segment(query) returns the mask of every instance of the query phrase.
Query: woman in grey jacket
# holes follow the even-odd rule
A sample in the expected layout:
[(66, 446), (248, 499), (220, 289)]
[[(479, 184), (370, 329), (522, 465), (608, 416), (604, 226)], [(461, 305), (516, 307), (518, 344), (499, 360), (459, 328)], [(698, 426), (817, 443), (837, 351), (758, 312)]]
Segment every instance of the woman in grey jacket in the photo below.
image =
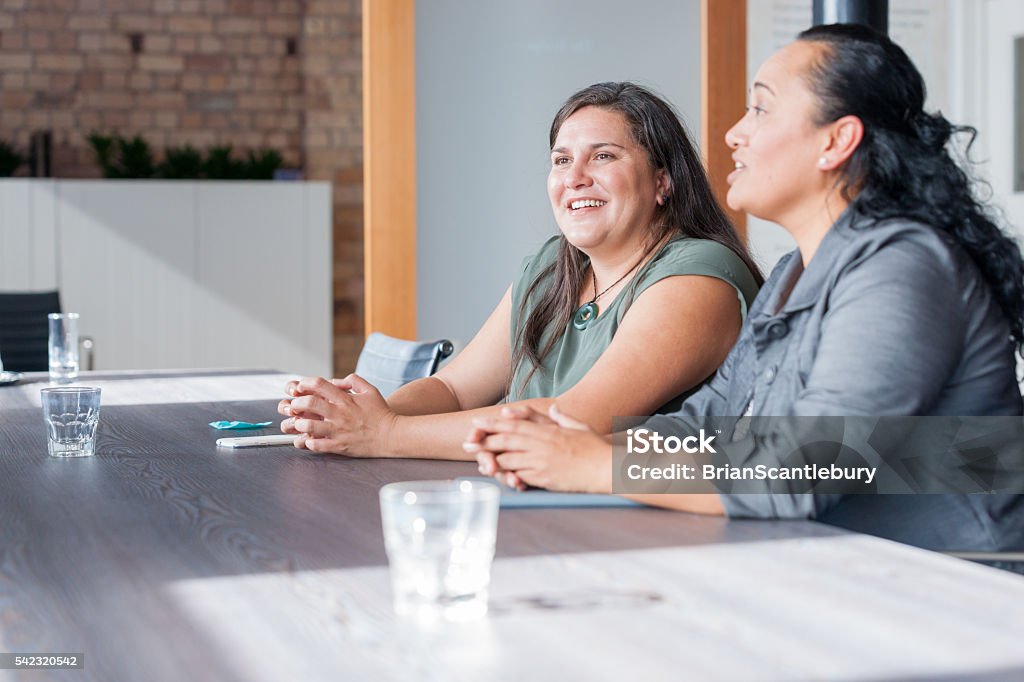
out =
[[(1024, 340), (1024, 266), (1018, 245), (1000, 231), (972, 195), (969, 178), (948, 153), (951, 135), (974, 130), (953, 126), (940, 115), (924, 112), (925, 88), (921, 76), (900, 47), (868, 28), (852, 24), (812, 27), (762, 65), (753, 81), (747, 114), (725, 135), (737, 166), (729, 176), (728, 205), (782, 225), (794, 238), (799, 248), (780, 261), (754, 303), (737, 344), (714, 379), (685, 403), (680, 413), (647, 423), (671, 430), (673, 419), (719, 415), (812, 416), (1021, 415), (1022, 400), (1015, 376), (1015, 354)], [(766, 518), (812, 518), (932, 548), (993, 550), (1024, 546), (1024, 503), (1016, 495), (664, 495), (642, 496), (647, 503), (695, 512)], [(611, 447), (555, 406), (548, 417), (524, 410), (507, 412), (506, 419), (483, 420), (467, 439), (466, 449), (477, 452), (482, 471), (513, 485), (534, 485), (556, 489), (607, 492), (612, 488)], [(778, 461), (785, 455), (767, 448), (752, 453), (749, 463)]]

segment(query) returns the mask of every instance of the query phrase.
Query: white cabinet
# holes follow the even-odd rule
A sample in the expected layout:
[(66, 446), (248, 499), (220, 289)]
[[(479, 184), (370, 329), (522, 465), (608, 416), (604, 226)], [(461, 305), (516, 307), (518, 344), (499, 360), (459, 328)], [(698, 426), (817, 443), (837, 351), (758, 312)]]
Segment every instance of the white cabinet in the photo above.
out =
[(322, 182), (94, 181), (4, 179), (0, 184), (0, 291), (60, 288), (64, 310), (81, 313), (81, 333), (95, 338), (97, 369), (228, 367), (273, 368), (305, 374), (330, 374), (332, 368), (331, 185)]

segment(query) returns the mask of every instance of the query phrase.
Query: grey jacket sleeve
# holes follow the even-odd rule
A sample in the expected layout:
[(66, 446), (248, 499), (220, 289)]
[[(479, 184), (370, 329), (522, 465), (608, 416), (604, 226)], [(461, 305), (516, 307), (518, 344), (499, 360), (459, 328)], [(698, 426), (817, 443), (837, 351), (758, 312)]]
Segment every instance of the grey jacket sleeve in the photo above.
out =
[[(939, 236), (921, 232), (890, 243), (860, 260), (849, 263), (828, 292), (828, 310), (821, 320), (819, 343), (813, 365), (789, 414), (800, 415), (904, 415), (927, 414), (957, 366), (962, 352), (965, 313), (961, 305), (956, 261)], [(786, 518), (815, 518), (836, 503), (840, 496), (777, 493), (722, 495), (722, 502), (729, 517)], [(778, 465), (782, 453), (792, 452), (797, 443), (786, 434), (775, 434), (764, 437), (749, 437), (749, 458), (744, 464)]]

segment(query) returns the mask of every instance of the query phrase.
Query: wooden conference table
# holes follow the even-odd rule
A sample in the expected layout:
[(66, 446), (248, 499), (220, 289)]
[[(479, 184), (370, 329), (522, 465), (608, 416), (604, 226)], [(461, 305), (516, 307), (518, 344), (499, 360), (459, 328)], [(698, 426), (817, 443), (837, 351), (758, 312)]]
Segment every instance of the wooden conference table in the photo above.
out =
[(104, 388), (97, 457), (67, 461), (48, 458), (38, 396), (45, 374), (0, 390), (0, 653), (85, 653), (84, 670), (0, 672), (0, 679), (117, 680), (304, 680), (836, 679), (1022, 679), (1024, 672), (1024, 577), (810, 522), (725, 521), (651, 509), (508, 509), (501, 511), (489, 616), (474, 623), (418, 627), (393, 616), (377, 499), (378, 488), (389, 481), (474, 474), (472, 463), (353, 459), (317, 455), (285, 447), (217, 451), (212, 420), (276, 421), (275, 404), (288, 375), (266, 372), (86, 373), (80, 383)]

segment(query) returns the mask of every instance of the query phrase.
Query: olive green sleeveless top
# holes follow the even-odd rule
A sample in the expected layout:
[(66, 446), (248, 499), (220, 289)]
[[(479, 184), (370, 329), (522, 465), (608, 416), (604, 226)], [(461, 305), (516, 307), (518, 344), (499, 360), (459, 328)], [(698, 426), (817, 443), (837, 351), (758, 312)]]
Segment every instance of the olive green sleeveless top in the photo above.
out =
[[(584, 330), (577, 330), (570, 320), (564, 329), (546, 331), (541, 341), (542, 349), (552, 332), (560, 335), (539, 369), (527, 380), (532, 365), (527, 358), (513, 372), (509, 400), (559, 396), (581, 379), (610, 344), (631, 303), (650, 286), (664, 278), (681, 275), (697, 275), (714, 277), (729, 283), (736, 291), (744, 318), (757, 293), (758, 287), (755, 279), (741, 259), (727, 247), (717, 242), (702, 239), (680, 238), (668, 242), (640, 270), (612, 302), (602, 307), (600, 316)], [(512, 289), (512, 311), (511, 342), (514, 349), (522, 328), (550, 284), (551, 275), (546, 276), (523, 306), (524, 298), (534, 280), (556, 259), (559, 239), (557, 235), (547, 241), (535, 256), (526, 259)], [(695, 386), (663, 407), (659, 412), (672, 411), (680, 405), (683, 399), (699, 386)], [(672, 315), (674, 311), (666, 310), (665, 315)]]

